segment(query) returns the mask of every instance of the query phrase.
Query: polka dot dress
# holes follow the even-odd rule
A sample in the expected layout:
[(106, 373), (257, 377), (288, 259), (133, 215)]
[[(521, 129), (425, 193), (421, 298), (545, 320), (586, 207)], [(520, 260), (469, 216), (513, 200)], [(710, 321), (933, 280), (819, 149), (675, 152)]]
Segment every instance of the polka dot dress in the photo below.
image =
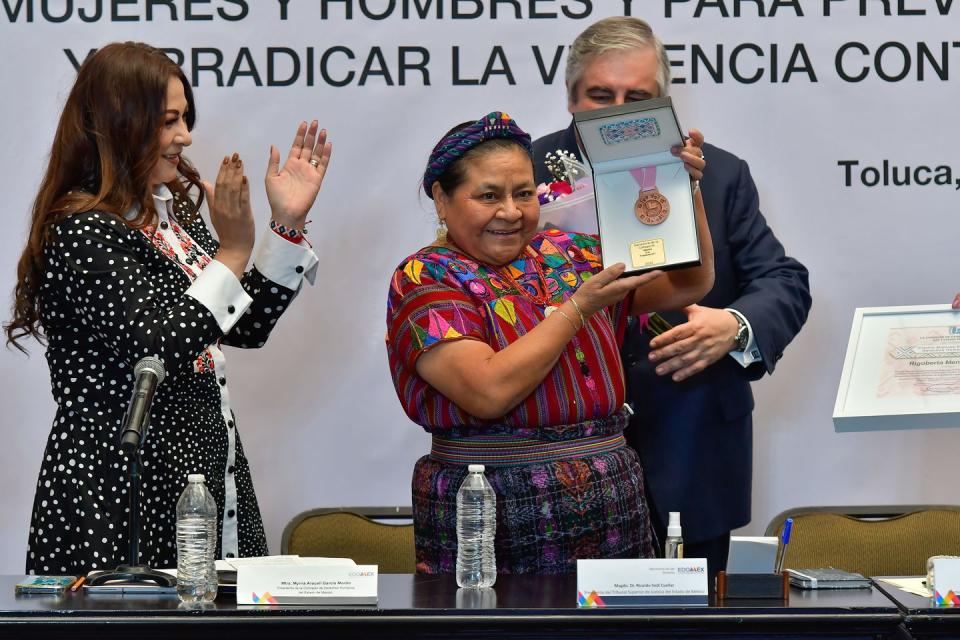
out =
[[(162, 359), (168, 375), (156, 391), (148, 433), (142, 447), (140, 562), (155, 567), (176, 566), (175, 506), (190, 473), (203, 473), (219, 508), (220, 549), (223, 557), (265, 555), (267, 548), (260, 512), (229, 399), (227, 367), (220, 344), (252, 349), (261, 346), (296, 292), (267, 279), (255, 266), (240, 281), (248, 304), (224, 333), (222, 315), (235, 311), (226, 294), (206, 292), (203, 304), (186, 291), (209, 264), (218, 246), (187, 199), (158, 200), (159, 219), (156, 228), (133, 230), (112, 214), (94, 212), (72, 215), (57, 226), (44, 254), (46, 267), (40, 298), (40, 318), (49, 343), (46, 354), (57, 412), (42, 461), (32, 516), (26, 565), (27, 572), (73, 574), (128, 563), (128, 464), (119, 447), (121, 423), (132, 393), (134, 364), (145, 355)], [(180, 226), (178, 219), (196, 221)]]

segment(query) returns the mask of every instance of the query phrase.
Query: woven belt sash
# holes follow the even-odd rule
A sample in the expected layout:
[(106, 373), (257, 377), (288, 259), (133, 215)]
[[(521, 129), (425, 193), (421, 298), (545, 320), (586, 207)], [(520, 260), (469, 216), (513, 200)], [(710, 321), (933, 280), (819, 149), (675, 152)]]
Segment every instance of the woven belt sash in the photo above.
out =
[(550, 441), (516, 438), (509, 436), (477, 436), (460, 439), (447, 439), (433, 436), (430, 457), (437, 461), (454, 465), (482, 464), (492, 466), (516, 466), (532, 464), (539, 464), (585, 457), (611, 452), (625, 446), (625, 440), (622, 432), (612, 435), (596, 436), (564, 441)]

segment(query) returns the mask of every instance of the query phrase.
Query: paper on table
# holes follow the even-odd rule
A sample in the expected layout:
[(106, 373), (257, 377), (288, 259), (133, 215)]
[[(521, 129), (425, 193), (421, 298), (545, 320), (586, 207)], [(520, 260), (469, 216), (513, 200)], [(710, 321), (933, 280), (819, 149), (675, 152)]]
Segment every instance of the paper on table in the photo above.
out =
[(736, 536), (736, 539), (745, 542), (769, 545), (770, 544), (776, 545), (778, 540), (778, 536)]
[(774, 536), (731, 536), (728, 557), (727, 572), (731, 574), (748, 573), (774, 573), (778, 546), (778, 538)]
[[(236, 558), (228, 560), (220, 559), (215, 560), (215, 570), (220, 571), (236, 571), (242, 566), (277, 566), (296, 565), (300, 566), (353, 565), (357, 564), (351, 559), (347, 558), (303, 557), (296, 555), (275, 555), (271, 556)], [(160, 571), (176, 576), (177, 568), (160, 569)]]
[(352, 559), (348, 558), (311, 557), (298, 557), (294, 563), (301, 566), (355, 566), (356, 562)]
[[(221, 560), (215, 560), (215, 569), (219, 572), (229, 572), (234, 571), (231, 565)], [(169, 568), (157, 569), (157, 571), (176, 577), (178, 573), (178, 569), (174, 567), (175, 568)]]
[[(287, 565), (310, 566), (324, 566), (331, 565), (335, 566), (350, 565), (356, 565), (355, 561), (349, 558), (303, 557), (296, 555), (276, 555), (272, 556), (233, 558), (229, 560), (219, 559), (215, 560), (215, 570), (220, 571), (235, 571), (242, 566), (283, 566)], [(159, 571), (175, 576), (177, 572), (176, 567), (159, 569)]]
[(233, 569), (237, 569), (242, 566), (261, 565), (285, 565), (294, 563), (299, 556), (297, 555), (271, 555), (271, 556), (232, 558), (228, 560), (218, 561), (226, 563), (228, 570)]
[[(220, 559), (215, 559), (215, 570), (219, 572), (230, 571), (236, 571), (235, 567), (229, 561)], [(177, 570), (176, 566), (171, 568), (162, 568), (157, 570), (164, 573), (175, 576), (177, 575)]]
[(217, 570), (237, 570), (241, 567), (248, 566), (337, 566), (354, 565), (356, 564), (351, 558), (304, 557), (297, 555), (276, 555), (272, 556), (238, 558), (227, 560), (217, 560)]
[(923, 597), (931, 597), (931, 593), (927, 588), (925, 584), (925, 579), (920, 576), (915, 578), (882, 578), (881, 581), (892, 585), (906, 592)]

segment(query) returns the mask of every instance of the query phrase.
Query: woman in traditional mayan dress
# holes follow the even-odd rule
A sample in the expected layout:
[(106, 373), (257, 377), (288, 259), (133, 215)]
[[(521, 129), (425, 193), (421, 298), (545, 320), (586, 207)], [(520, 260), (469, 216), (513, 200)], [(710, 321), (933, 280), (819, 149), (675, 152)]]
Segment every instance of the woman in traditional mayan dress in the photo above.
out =
[[(431, 453), (418, 461), (413, 476), (413, 505), (418, 572), (454, 572), (456, 555), (455, 496), (469, 463), (483, 463), (497, 496), (496, 556), (499, 572), (561, 573), (574, 571), (577, 558), (648, 557), (652, 552), (641, 467), (636, 453), (624, 444), (622, 432), (627, 423), (619, 348), (627, 316), (654, 309), (678, 308), (699, 300), (712, 286), (712, 251), (699, 194), (695, 195), (702, 267), (621, 278), (624, 264), (602, 270), (597, 237), (555, 230), (537, 232), (539, 210), (528, 136), (505, 114), (498, 112), (452, 129), (433, 149), (423, 180), (424, 192), (434, 200), (444, 235), (403, 261), (392, 276), (388, 298), (386, 342), (395, 388), (408, 416), (433, 435)], [(681, 154), (690, 172), (698, 178), (704, 164), (692, 142)]]

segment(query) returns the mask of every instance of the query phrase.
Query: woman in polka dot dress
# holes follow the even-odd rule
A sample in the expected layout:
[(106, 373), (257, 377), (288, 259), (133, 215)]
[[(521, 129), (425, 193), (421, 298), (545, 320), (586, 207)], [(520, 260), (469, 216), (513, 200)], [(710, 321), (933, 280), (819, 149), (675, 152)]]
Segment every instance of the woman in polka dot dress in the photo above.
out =
[[(127, 460), (119, 449), (120, 428), (133, 386), (133, 365), (146, 355), (161, 358), (168, 373), (154, 398), (150, 428), (143, 445), (140, 562), (157, 567), (175, 566), (175, 505), (189, 473), (203, 473), (219, 507), (220, 552), (223, 557), (261, 555), (267, 552), (262, 521), (230, 402), (227, 366), (221, 347), (260, 348), (304, 281), (312, 282), (318, 260), (301, 233), (323, 179), (332, 148), (315, 122), (301, 124), (282, 168), (278, 151), (271, 147), (265, 185), (273, 219), (248, 270), (256, 233), (247, 179), (239, 156), (225, 157), (214, 185), (203, 183), (181, 152), (189, 145), (196, 114), (191, 88), (181, 69), (156, 48), (130, 42), (110, 44), (91, 56), (80, 69), (61, 116), (46, 172), (34, 205), (28, 243), (19, 262), (13, 318), (5, 327), (9, 344), (30, 337), (44, 340), (57, 412), (43, 458), (32, 515), (26, 564), (27, 572), (72, 574), (132, 562), (127, 556), (128, 495)], [(205, 198), (219, 241), (214, 240), (197, 211)]]

